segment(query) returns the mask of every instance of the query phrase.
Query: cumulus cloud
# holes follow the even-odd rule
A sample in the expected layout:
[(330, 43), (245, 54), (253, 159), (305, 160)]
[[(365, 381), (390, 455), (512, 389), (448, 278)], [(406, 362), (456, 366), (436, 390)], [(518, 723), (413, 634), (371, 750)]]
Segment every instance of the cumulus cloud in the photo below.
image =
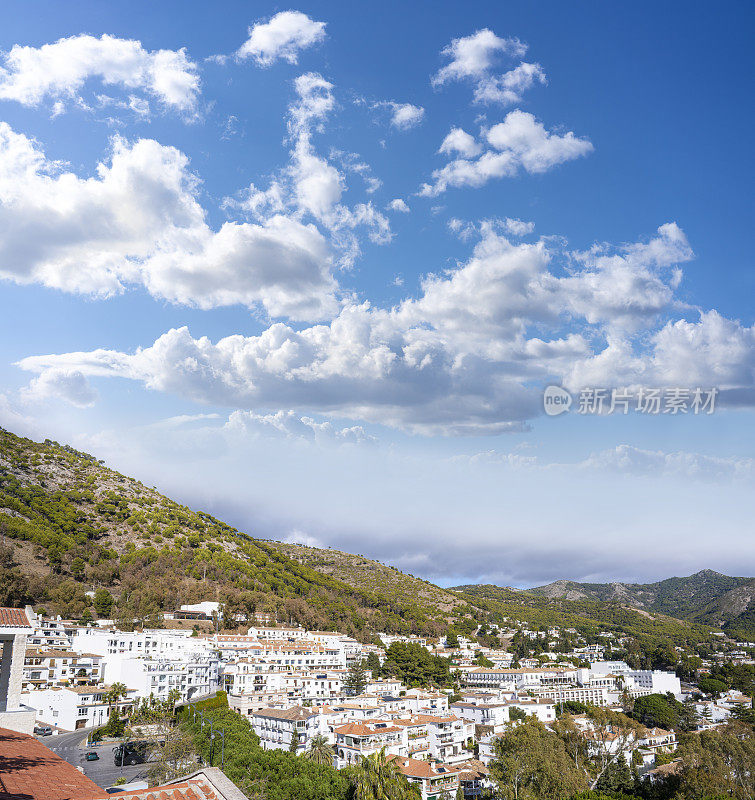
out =
[(123, 291), (129, 285), (142, 285), (157, 297), (202, 308), (239, 304), (263, 308), (269, 315), (315, 319), (330, 315), (337, 308), (329, 244), (315, 227), (277, 213), (260, 224), (225, 222), (217, 231), (209, 226), (197, 198), (199, 183), (182, 152), (145, 138), (132, 143), (116, 137), (109, 160), (98, 165), (94, 176), (83, 178), (48, 160), (35, 141), (13, 131), (5, 122), (0, 125), (0, 277), (20, 283), (37, 283), (66, 291), (106, 296)]
[(395, 198), (387, 205), (390, 210), (402, 213), (409, 213), (410, 209), (406, 202), (400, 198)]
[(447, 155), (457, 154), (469, 158), (477, 155), (482, 151), (482, 146), (476, 141), (474, 137), (460, 128), (453, 128), (446, 136), (437, 152)]
[(242, 60), (252, 58), (259, 66), (268, 67), (278, 60), (284, 60), (290, 64), (297, 64), (300, 51), (322, 42), (325, 37), (326, 23), (314, 20), (300, 11), (289, 10), (275, 14), (268, 22), (260, 22), (249, 28), (249, 36), (236, 53), (237, 59)]
[(362, 426), (338, 428), (328, 421), (317, 421), (311, 417), (301, 416), (292, 410), (281, 411), (268, 414), (260, 414), (250, 411), (236, 411), (232, 413), (224, 427), (224, 431), (234, 436), (250, 436), (281, 437), (291, 440), (300, 440), (322, 444), (350, 444), (357, 445), (375, 442), (375, 437), (367, 434)]
[(98, 398), (97, 392), (89, 383), (83, 374), (77, 370), (64, 370), (50, 369), (33, 379), (23, 392), (23, 396), (26, 401), (37, 401), (52, 398), (60, 398), (77, 407), (84, 408), (92, 406)]
[(493, 74), (496, 56), (507, 56), (511, 58), (521, 58), (526, 52), (527, 46), (517, 39), (499, 37), (488, 29), (481, 29), (472, 35), (455, 39), (441, 52), (451, 60), (432, 77), (432, 85), (437, 88), (451, 81), (469, 80), (474, 83), (474, 102), (480, 104), (498, 103), (504, 105), (510, 105), (519, 102), (525, 92), (537, 83), (544, 84), (548, 81), (540, 64), (524, 62), (501, 74)]
[(536, 84), (547, 84), (546, 76), (540, 64), (523, 62), (515, 68), (497, 76), (484, 76), (478, 82), (474, 91), (474, 99), (476, 103), (483, 104), (498, 103), (504, 105), (512, 105), (521, 101), (523, 94)]
[(513, 236), (520, 237), (534, 232), (535, 226), (534, 222), (523, 221), (517, 218), (506, 218), (503, 221), (504, 230), (509, 234)]
[[(15, 45), (4, 56), (0, 74), (0, 99), (14, 100), (27, 106), (36, 106), (48, 99), (55, 102), (55, 113), (62, 113), (67, 103), (87, 105), (81, 91), (90, 79), (99, 79), (104, 86), (115, 86), (128, 90), (140, 90), (155, 98), (165, 107), (190, 114), (195, 111), (200, 85), (196, 64), (188, 58), (184, 49), (147, 51), (139, 41), (122, 39), (105, 34), (99, 37), (83, 34), (61, 39), (54, 43), (35, 47)], [(131, 96), (128, 103), (139, 113), (147, 113), (144, 99)]]
[(572, 131), (560, 134), (549, 131), (531, 114), (518, 110), (509, 113), (503, 122), (493, 126), (485, 133), (485, 140), (489, 147), (477, 158), (472, 158), (474, 140), (453, 131), (446, 138), (441, 146), (441, 153), (461, 152), (459, 146), (465, 150), (469, 157), (454, 160), (432, 173), (433, 183), (424, 183), (419, 192), (422, 196), (435, 197), (444, 192), (450, 187), (480, 187), (492, 179), (515, 176), (523, 170), (531, 174), (543, 173), (562, 163), (587, 155), (594, 149), (589, 139), (577, 137)]
[(468, 78), (478, 78), (487, 74), (492, 67), (497, 54), (507, 55), (511, 57), (522, 57), (526, 52), (527, 46), (514, 37), (506, 39), (499, 37), (486, 27), (469, 36), (455, 39), (443, 49), (442, 54), (450, 59), (449, 63), (442, 67), (432, 78), (433, 85), (438, 86), (450, 81)]
[[(336, 165), (317, 152), (313, 136), (320, 131), (336, 106), (332, 84), (316, 73), (307, 73), (294, 80), (296, 96), (288, 111), (288, 128), (290, 148), (288, 165), (273, 176), (267, 190), (250, 185), (247, 195), (236, 205), (258, 220), (264, 222), (273, 214), (285, 211), (299, 218), (307, 215), (328, 232), (332, 244), (341, 253), (340, 266), (351, 267), (360, 252), (360, 243), (356, 231), (362, 228), (374, 244), (388, 244), (392, 239), (389, 220), (370, 202), (349, 206), (341, 201), (346, 188), (346, 177)], [(340, 159), (345, 168), (358, 173), (366, 179), (369, 189), (378, 187), (368, 165), (359, 161), (357, 154), (333, 151), (332, 155)]]
[(392, 101), (381, 101), (373, 104), (373, 108), (384, 109), (388, 111), (390, 115), (390, 123), (394, 128), (404, 131), (415, 127), (421, 123), (425, 115), (425, 108), (408, 103), (399, 103)]
[(550, 240), (514, 244), (502, 235), (499, 224), (485, 223), (469, 261), (445, 273), (425, 276), (419, 294), (387, 310), (349, 301), (328, 324), (299, 329), (278, 322), (257, 336), (230, 336), (216, 342), (192, 336), (186, 328), (170, 330), (151, 345), (131, 354), (107, 350), (25, 358), (20, 366), (41, 375), (50, 369), (77, 370), (87, 376), (121, 376), (142, 382), (147, 388), (179, 394), (200, 402), (252, 410), (287, 408), (376, 423), (425, 434), (463, 435), (521, 430), (542, 409), (538, 385), (556, 378), (568, 385), (624, 386), (639, 376), (660, 386), (677, 377), (677, 363), (670, 360), (670, 332), (701, 352), (697, 372), (690, 376), (704, 385), (753, 386), (753, 330), (707, 315), (698, 322), (659, 324), (666, 316), (686, 309), (673, 296), (679, 279), (676, 264), (693, 256), (683, 233), (674, 223), (665, 224), (649, 241), (616, 247), (610, 254), (605, 244), (588, 253), (571, 253)]
[(719, 457), (684, 451), (670, 452), (647, 450), (624, 444), (612, 448), (594, 453), (578, 465), (584, 469), (653, 476), (664, 475), (685, 479), (726, 481), (727, 480), (752, 479), (755, 474), (755, 462), (752, 458), (736, 457)]

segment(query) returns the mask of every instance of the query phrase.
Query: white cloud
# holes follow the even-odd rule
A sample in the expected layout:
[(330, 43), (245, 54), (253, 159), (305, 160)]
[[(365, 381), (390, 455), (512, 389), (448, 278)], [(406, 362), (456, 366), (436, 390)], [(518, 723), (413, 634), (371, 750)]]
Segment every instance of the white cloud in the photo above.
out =
[(438, 152), (447, 155), (458, 154), (466, 158), (470, 158), (479, 154), (483, 147), (476, 141), (474, 137), (460, 128), (453, 128), (446, 136), (441, 144)]
[(523, 56), (528, 47), (515, 38), (504, 39), (497, 36), (489, 28), (479, 30), (470, 36), (454, 39), (441, 53), (450, 58), (450, 62), (439, 70), (432, 78), (433, 86), (440, 86), (447, 82), (468, 78), (478, 78), (485, 75), (492, 68), (496, 54), (518, 57)]
[[(55, 101), (55, 114), (62, 113), (67, 102), (86, 106), (81, 92), (88, 80), (97, 78), (106, 86), (119, 86), (128, 90), (139, 89), (154, 97), (165, 106), (186, 113), (194, 113), (200, 86), (196, 64), (188, 58), (184, 49), (146, 51), (139, 41), (122, 39), (105, 34), (98, 38), (82, 34), (37, 47), (14, 45), (4, 57), (4, 67), (0, 67), (0, 99), (14, 100), (28, 106), (36, 106), (46, 99)], [(146, 113), (144, 98), (131, 97), (129, 103), (140, 114)]]
[(388, 104), (391, 108), (391, 125), (400, 130), (408, 130), (420, 124), (424, 117), (425, 112), (424, 108), (407, 103), (401, 104), (392, 102)]
[(291, 64), (297, 64), (299, 52), (324, 40), (326, 23), (313, 20), (302, 12), (290, 10), (277, 13), (267, 22), (260, 22), (249, 28), (249, 39), (237, 50), (236, 57), (241, 60), (253, 57), (258, 65), (265, 67), (271, 66), (276, 60), (282, 59)]
[(322, 444), (350, 444), (355, 445), (375, 442), (375, 437), (367, 434), (362, 426), (339, 428), (328, 421), (319, 422), (310, 417), (301, 416), (293, 410), (264, 414), (248, 411), (235, 411), (229, 417), (223, 430), (235, 439), (242, 436), (282, 437), (291, 440), (300, 440)]
[(520, 237), (534, 232), (535, 226), (534, 222), (529, 222), (523, 221), (517, 218), (506, 218), (503, 222), (504, 231), (513, 236)]
[(503, 105), (512, 105), (521, 101), (523, 94), (537, 83), (542, 84), (547, 83), (546, 75), (539, 64), (523, 62), (515, 68), (499, 76), (488, 76), (480, 79), (475, 88), (474, 95), (475, 102), (482, 104), (499, 103)]
[(518, 109), (509, 113), (503, 122), (495, 125), (489, 129), (486, 136), (488, 143), (500, 152), (512, 154), (526, 171), (532, 173), (544, 172), (561, 163), (574, 159), (592, 152), (594, 146), (586, 139), (576, 137), (572, 131), (562, 135), (548, 132), (544, 127), (533, 115)]
[(91, 407), (98, 398), (98, 394), (80, 371), (76, 370), (71, 371), (50, 369), (33, 379), (22, 394), (25, 401), (37, 401), (52, 398), (60, 398), (77, 407), (82, 408)]
[(699, 349), (702, 366), (689, 376), (709, 385), (714, 372), (721, 388), (755, 385), (752, 363), (754, 331), (707, 315), (705, 335), (695, 329), (696, 322), (658, 325), (666, 316), (685, 309), (673, 296), (679, 278), (673, 264), (692, 258), (684, 235), (674, 223), (661, 226), (657, 236), (646, 242), (585, 253), (564, 252), (554, 240), (513, 244), (499, 233), (500, 225), (493, 222), (480, 224), (481, 239), (467, 262), (443, 274), (425, 276), (418, 298), (408, 298), (389, 310), (347, 301), (331, 323), (297, 330), (279, 322), (257, 336), (232, 336), (216, 341), (192, 337), (186, 328), (172, 330), (133, 354), (107, 350), (25, 358), (19, 365), (39, 375), (50, 369), (77, 370), (86, 376), (121, 376), (142, 382), (147, 388), (175, 393), (199, 402), (254, 410), (286, 408), (381, 424), (425, 434), (480, 434), (522, 430), (526, 420), (541, 412), (541, 384), (559, 378), (568, 386), (624, 386), (639, 376), (663, 386), (677, 376), (678, 364), (670, 361), (672, 345)]
[(388, 208), (393, 211), (403, 213), (409, 213), (410, 209), (406, 202), (400, 198), (395, 198), (388, 204)]
[(493, 69), (497, 55), (520, 59), (526, 52), (527, 46), (515, 38), (502, 39), (488, 29), (482, 29), (470, 36), (456, 39), (441, 52), (452, 60), (432, 77), (432, 85), (437, 88), (451, 81), (470, 80), (474, 83), (474, 102), (480, 104), (498, 103), (509, 106), (520, 101), (524, 93), (537, 83), (544, 84), (548, 81), (540, 64), (524, 62), (501, 74), (494, 74)]
[(697, 453), (680, 451), (675, 452), (653, 451), (624, 444), (592, 454), (578, 466), (582, 468), (601, 471), (609, 470), (621, 473), (654, 476), (663, 475), (696, 480), (728, 480), (751, 479), (755, 474), (755, 461), (751, 458), (710, 456)]
[[(332, 84), (316, 73), (307, 73), (298, 77), (294, 83), (297, 99), (289, 108), (288, 119), (289, 140), (291, 145), (288, 165), (274, 176), (267, 190), (261, 190), (251, 184), (248, 195), (237, 205), (259, 220), (266, 221), (270, 214), (286, 211), (300, 217), (308, 215), (329, 233), (332, 245), (341, 253), (340, 266), (349, 268), (360, 254), (360, 245), (356, 230), (365, 229), (368, 237), (375, 244), (388, 244), (392, 238), (389, 220), (368, 201), (349, 206), (341, 202), (346, 187), (345, 175), (333, 164), (316, 151), (313, 141), (314, 134), (322, 130), (327, 119), (336, 107)], [(339, 159), (346, 169), (356, 172), (366, 179), (368, 193), (378, 188), (380, 182), (371, 176), (370, 166), (358, 160), (357, 154), (334, 150), (330, 154)]]
[(123, 291), (128, 285), (143, 285), (156, 297), (202, 308), (239, 304), (264, 308), (269, 315), (313, 319), (331, 315), (337, 308), (329, 245), (315, 227), (275, 213), (261, 224), (226, 222), (217, 231), (210, 228), (197, 198), (199, 182), (190, 170), (187, 157), (178, 150), (144, 138), (132, 144), (116, 137), (109, 162), (100, 163), (93, 177), (83, 178), (46, 159), (36, 143), (0, 122), (0, 277), (20, 283), (37, 283), (66, 291), (106, 296)]
[[(559, 134), (548, 131), (533, 115), (518, 109), (509, 113), (503, 122), (495, 125), (487, 131), (485, 138), (490, 147), (477, 158), (459, 158), (432, 172), (433, 182), (423, 184), (419, 193), (423, 196), (434, 197), (444, 192), (450, 187), (479, 187), (493, 179), (513, 176), (523, 170), (531, 174), (543, 173), (560, 164), (588, 154), (594, 149), (588, 139), (576, 137), (573, 132)], [(452, 142), (460, 142), (469, 151), (472, 145), (463, 137), (456, 134)], [(450, 143), (445, 152), (451, 152)]]

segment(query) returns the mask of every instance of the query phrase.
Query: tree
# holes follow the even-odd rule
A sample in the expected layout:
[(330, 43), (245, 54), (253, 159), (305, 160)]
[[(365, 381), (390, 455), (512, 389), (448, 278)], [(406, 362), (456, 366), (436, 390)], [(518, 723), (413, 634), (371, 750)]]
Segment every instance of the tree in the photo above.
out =
[(381, 665), (379, 657), (376, 652), (370, 651), (367, 656), (365, 662), (366, 669), (369, 669), (374, 679), (381, 674)]
[(361, 694), (365, 689), (367, 682), (365, 671), (360, 663), (354, 663), (351, 667), (344, 682), (344, 690), (347, 695), (354, 696)]
[(108, 618), (111, 612), (114, 603), (114, 599), (110, 592), (105, 587), (100, 587), (95, 592), (93, 603), (94, 608), (99, 617), (104, 618)]
[(163, 784), (168, 781), (184, 776), (195, 770), (197, 766), (197, 750), (192, 735), (178, 726), (172, 725), (166, 721), (161, 727), (160, 735), (153, 744), (150, 764), (149, 775), (151, 784)]
[(480, 666), (487, 667), (493, 667), (495, 663), (483, 655), (481, 651), (476, 651), (475, 656), (475, 663)]
[[(0, 604), (4, 607), (20, 607), (33, 601), (32, 592), (28, 580), (15, 563), (13, 559), (13, 551), (8, 547), (0, 547)], [(5, 524), (0, 521), (0, 525)]]
[(737, 723), (721, 729), (703, 731), (685, 738), (679, 747), (677, 754), (681, 756), (682, 765), (678, 798), (712, 798), (725, 797), (737, 800), (750, 800), (755, 794), (755, 735), (751, 729)]
[(355, 785), (354, 800), (415, 800), (420, 796), (419, 786), (411, 784), (401, 772), (395, 761), (386, 757), (385, 746), (379, 751), (362, 758), (354, 768), (353, 772)]
[(616, 760), (611, 763), (601, 776), (596, 785), (596, 789), (600, 791), (618, 793), (631, 794), (634, 787), (634, 780), (631, 769), (627, 763), (625, 755), (621, 752)]
[(289, 746), (289, 752), (293, 754), (297, 754), (300, 738), (295, 726), (292, 733), (291, 740)]
[(698, 682), (698, 687), (703, 693), (712, 695), (715, 699), (720, 694), (724, 692), (729, 688), (726, 682), (713, 678), (701, 678)]
[(305, 751), (304, 756), (315, 763), (323, 765), (333, 765), (334, 751), (332, 746), (324, 735), (318, 734), (310, 740), (309, 748)]
[(85, 569), (85, 563), (81, 557), (77, 557), (72, 560), (70, 569), (72, 575), (75, 579), (80, 581), (84, 579)]
[(499, 796), (505, 800), (559, 800), (588, 788), (584, 772), (570, 757), (563, 742), (534, 717), (528, 717), (525, 721), (505, 733), (496, 740), (494, 748), (494, 758), (489, 765), (490, 774), (496, 784)]
[(676, 706), (681, 707), (681, 703), (672, 698), (659, 694), (652, 694), (636, 698), (633, 706), (632, 717), (647, 727), (658, 727), (666, 729), (676, 729), (679, 725), (679, 711)]
[(446, 643), (447, 647), (452, 648), (459, 648), (459, 641), (457, 633), (453, 629), (449, 629), (446, 634)]
[(454, 684), (450, 669), (451, 661), (447, 658), (433, 655), (424, 647), (416, 643), (395, 642), (388, 648), (382, 670), (383, 674), (399, 678), (404, 683), (411, 687), (424, 686), (439, 686), (450, 687)]
[(589, 753), (595, 776), (589, 788), (594, 790), (606, 771), (613, 768), (621, 753), (629, 749), (631, 744), (645, 732), (644, 726), (638, 722), (621, 713), (602, 708), (594, 707), (588, 713), (591, 725), (589, 748)]
[(112, 713), (114, 705), (117, 709), (117, 703), (121, 698), (126, 696), (128, 690), (124, 683), (117, 682), (112, 684), (110, 688), (102, 695), (108, 704), (109, 712)]
[(103, 736), (107, 736), (119, 738), (124, 734), (126, 726), (123, 720), (115, 707), (111, 707), (109, 713), (108, 721), (104, 727), (98, 731), (100, 739)]

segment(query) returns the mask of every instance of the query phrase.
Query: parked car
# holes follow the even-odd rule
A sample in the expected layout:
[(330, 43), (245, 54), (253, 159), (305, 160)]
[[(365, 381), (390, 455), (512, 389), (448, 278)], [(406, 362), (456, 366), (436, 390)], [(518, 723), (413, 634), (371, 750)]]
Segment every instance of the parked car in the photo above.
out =
[(100, 756), (99, 755), (96, 751), (90, 751), (86, 753), (85, 757), (86, 761), (94, 761), (99, 760)]
[(125, 792), (148, 789), (149, 784), (145, 781), (133, 781), (135, 782), (126, 783), (109, 787), (105, 791), (109, 794), (115, 794)]
[(38, 725), (34, 727), (34, 734), (36, 735), (45, 736), (52, 735), (52, 728), (49, 726)]

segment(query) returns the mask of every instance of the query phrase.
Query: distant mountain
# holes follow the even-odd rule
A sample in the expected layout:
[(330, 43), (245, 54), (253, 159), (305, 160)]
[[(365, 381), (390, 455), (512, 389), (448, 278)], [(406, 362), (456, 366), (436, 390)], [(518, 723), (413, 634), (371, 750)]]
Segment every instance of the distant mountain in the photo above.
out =
[(648, 584), (615, 583), (594, 584), (560, 580), (547, 585), (527, 590), (531, 594), (552, 598), (576, 601), (583, 600), (593, 600), (618, 603), (642, 610), (662, 613), (677, 618), (723, 628), (727, 633), (751, 640), (755, 638), (755, 577), (732, 577), (710, 570), (703, 570), (688, 577), (675, 577)]

